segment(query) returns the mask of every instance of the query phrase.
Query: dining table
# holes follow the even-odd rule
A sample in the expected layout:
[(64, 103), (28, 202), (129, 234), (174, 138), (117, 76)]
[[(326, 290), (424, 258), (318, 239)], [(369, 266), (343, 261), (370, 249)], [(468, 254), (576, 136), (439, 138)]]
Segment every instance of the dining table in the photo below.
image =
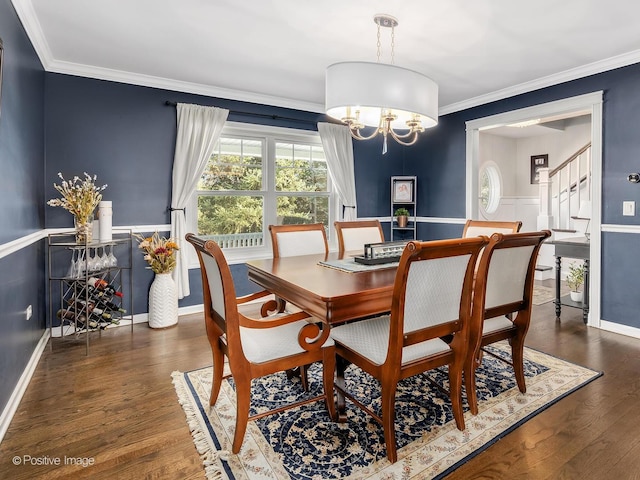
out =
[[(391, 310), (393, 290), (397, 267), (397, 262), (369, 267), (354, 264), (353, 257), (359, 252), (346, 252), (341, 258), (337, 253), (331, 252), (327, 254), (295, 256), (252, 260), (247, 261), (248, 278), (263, 288), (314, 316), (323, 319), (330, 325), (340, 324), (348, 321), (386, 313)], [(349, 269), (352, 265), (355, 269), (350, 271), (340, 268), (343, 264)]]

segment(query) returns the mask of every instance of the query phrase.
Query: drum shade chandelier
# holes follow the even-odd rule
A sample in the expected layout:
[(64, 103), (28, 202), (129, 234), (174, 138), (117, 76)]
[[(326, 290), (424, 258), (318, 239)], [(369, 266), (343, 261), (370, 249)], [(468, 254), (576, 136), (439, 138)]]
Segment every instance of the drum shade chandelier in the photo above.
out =
[[(377, 63), (369, 62), (343, 62), (330, 65), (326, 71), (326, 112), (328, 116), (339, 120), (349, 126), (352, 137), (359, 140), (370, 140), (379, 134), (383, 134), (383, 155), (387, 150), (387, 140), (389, 136), (402, 145), (411, 146), (418, 140), (418, 134), (438, 124), (438, 85), (430, 78), (420, 73), (394, 65), (395, 28), (398, 24), (397, 18), (383, 14), (379, 14), (374, 17), (377, 28)], [(391, 28), (391, 64), (380, 63), (381, 50), (380, 33), (382, 27)], [(366, 135), (361, 131), (366, 127), (375, 127), (373, 133)]]

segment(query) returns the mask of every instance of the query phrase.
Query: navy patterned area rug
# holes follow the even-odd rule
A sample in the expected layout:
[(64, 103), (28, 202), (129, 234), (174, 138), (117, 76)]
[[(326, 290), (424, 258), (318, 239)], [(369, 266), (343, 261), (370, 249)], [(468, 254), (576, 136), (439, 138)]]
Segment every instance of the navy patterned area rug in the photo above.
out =
[[(236, 456), (230, 452), (235, 426), (235, 393), (232, 378), (224, 382), (215, 408), (210, 408), (211, 367), (184, 373), (174, 371), (172, 375), (179, 401), (183, 408), (198, 451), (203, 461), (207, 478), (252, 479), (375, 479), (385, 478), (426, 479), (443, 478), (457, 467), (523, 423), (562, 398), (597, 378), (602, 374), (530, 349), (525, 349), (526, 394), (519, 393), (510, 365), (484, 354), (482, 367), (477, 371), (479, 413), (476, 417), (465, 411), (466, 430), (462, 433), (456, 429), (448, 397), (430, 384), (426, 376), (448, 389), (446, 370), (430, 372), (401, 381), (396, 398), (396, 434), (399, 460), (394, 464), (388, 463), (381, 426), (348, 401), (348, 422), (341, 424), (330, 422), (323, 402), (315, 402), (249, 423), (241, 452)], [(317, 395), (321, 386), (321, 366), (313, 365), (310, 372), (310, 393), (303, 392), (299, 379), (288, 379), (284, 373), (253, 380), (252, 412), (257, 413), (309, 395)], [(346, 374), (347, 387), (358, 394), (361, 401), (380, 412), (379, 386), (376, 380), (356, 368), (350, 367)], [(510, 358), (510, 349), (505, 345), (491, 347), (495, 354)]]

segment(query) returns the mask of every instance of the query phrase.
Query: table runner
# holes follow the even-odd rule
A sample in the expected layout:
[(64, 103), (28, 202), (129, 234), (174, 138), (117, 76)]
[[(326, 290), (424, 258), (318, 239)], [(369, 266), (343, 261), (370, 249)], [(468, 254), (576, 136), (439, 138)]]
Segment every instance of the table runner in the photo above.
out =
[(347, 259), (320, 261), (318, 264), (325, 267), (331, 268), (350, 273), (362, 272), (386, 269), (397, 268), (400, 262), (395, 262), (373, 265), (366, 265), (355, 262), (354, 258), (349, 258)]

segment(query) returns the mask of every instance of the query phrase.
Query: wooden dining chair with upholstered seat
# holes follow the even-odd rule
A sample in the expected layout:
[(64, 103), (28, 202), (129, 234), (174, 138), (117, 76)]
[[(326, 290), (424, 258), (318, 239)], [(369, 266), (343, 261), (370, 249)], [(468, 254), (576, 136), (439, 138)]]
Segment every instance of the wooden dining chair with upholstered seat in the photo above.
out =
[(384, 235), (381, 224), (378, 220), (363, 220), (359, 221), (336, 221), (334, 224), (336, 230), (340, 257), (344, 255), (345, 251), (357, 251), (363, 253), (365, 244), (385, 242)]
[(474, 220), (467, 220), (464, 227), (462, 237), (465, 238), (483, 235), (489, 237), (494, 233), (502, 233), (506, 234), (519, 232), (522, 226), (522, 221), (496, 221)]
[(494, 233), (491, 237), (481, 256), (475, 279), (474, 292), (474, 320), (470, 332), (470, 348), (465, 369), (465, 388), (471, 413), (475, 415), (478, 411), (475, 371), (481, 364), (483, 347), (502, 340), (508, 340), (511, 347), (512, 364), (519, 390), (526, 393), (523, 356), (525, 338), (530, 324), (536, 259), (543, 241), (551, 235), (551, 231), (546, 231), (509, 234)]
[[(463, 431), (465, 427), (462, 402), (462, 374), (468, 347), (474, 267), (481, 248), (489, 241), (485, 236), (466, 239), (455, 239), (426, 242), (412, 241), (405, 247), (396, 273), (390, 314), (338, 326), (331, 329), (331, 336), (335, 342), (337, 361), (336, 386), (340, 419), (344, 421), (344, 397), (348, 398), (383, 425), (388, 460), (397, 461), (396, 441), (394, 428), (396, 390), (398, 381), (447, 364), (450, 386), (450, 397), (457, 427)], [(379, 380), (381, 385), (381, 415), (365, 407), (345, 389), (344, 374), (347, 363), (352, 363)], [(450, 336), (451, 340), (448, 344), (439, 337)]]
[[(323, 223), (315, 223), (313, 224), (300, 224), (270, 225), (269, 229), (271, 237), (273, 256), (274, 258), (316, 254), (322, 254), (327, 255), (329, 251), (325, 228)], [(307, 369), (308, 365), (303, 365), (299, 369), (299, 373), (304, 389), (308, 390), (308, 380)], [(287, 309), (286, 303), (283, 299), (275, 297), (275, 310), (281, 313)], [(273, 309), (273, 303), (269, 302), (265, 304), (263, 315), (266, 309)], [(295, 306), (290, 306), (288, 309), (295, 312), (300, 310)], [(298, 371), (298, 369), (293, 369), (288, 375)]]
[(251, 381), (256, 378), (319, 361), (323, 362), (323, 394), (276, 409), (268, 413), (274, 413), (312, 401), (324, 400), (331, 418), (336, 418), (333, 389), (333, 378), (335, 366), (335, 353), (334, 342), (329, 336), (329, 326), (320, 319), (312, 318), (304, 312), (277, 315), (255, 319), (247, 317), (238, 311), (239, 305), (270, 294), (265, 291), (237, 298), (231, 273), (222, 251), (214, 241), (201, 239), (188, 233), (185, 239), (193, 245), (198, 255), (202, 277), (205, 326), (213, 357), (213, 376), (210, 400), (212, 406), (216, 403), (223, 378), (224, 357), (226, 356), (236, 387), (237, 408), (235, 433), (232, 448), (232, 453), (238, 453), (242, 445), (248, 421), (266, 415), (263, 413), (250, 417)]
[(315, 223), (313, 224), (302, 224), (270, 225), (269, 229), (271, 237), (274, 258), (325, 253), (325, 256), (329, 252), (325, 228), (322, 223)]

